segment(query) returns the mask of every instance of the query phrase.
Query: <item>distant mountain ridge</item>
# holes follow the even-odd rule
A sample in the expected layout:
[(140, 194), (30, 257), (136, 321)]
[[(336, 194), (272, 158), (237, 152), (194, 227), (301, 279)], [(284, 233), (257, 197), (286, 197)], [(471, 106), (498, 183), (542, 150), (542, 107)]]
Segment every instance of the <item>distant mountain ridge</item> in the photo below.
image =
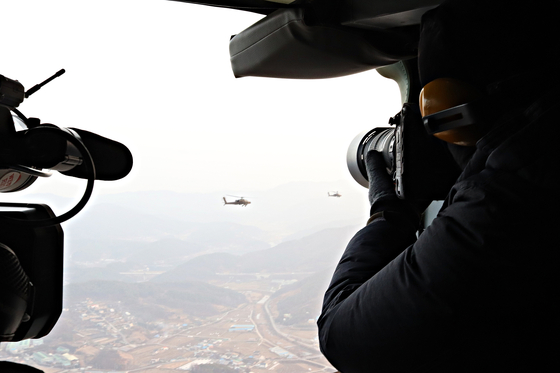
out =
[(271, 248), (272, 236), (258, 228), (230, 222), (200, 223), (191, 223), (162, 218), (109, 204), (98, 204), (92, 206), (78, 218), (65, 226), (65, 254), (70, 263), (94, 263), (102, 261), (127, 261), (149, 266), (155, 263), (164, 264), (178, 264), (201, 252), (227, 252), (239, 254)]
[[(282, 241), (303, 237), (323, 229), (361, 224), (368, 219), (369, 209), (366, 189), (351, 180), (333, 182), (292, 182), (267, 190), (250, 192), (250, 199), (253, 203), (247, 207), (224, 205), (222, 198), (232, 191), (205, 193), (180, 193), (169, 191), (145, 191), (98, 195), (94, 194), (91, 202), (75, 217), (62, 225), (67, 236), (74, 239), (125, 240), (151, 242), (170, 237), (182, 239), (189, 235), (200, 238), (209, 243), (216, 244), (216, 239), (228, 232), (227, 241), (233, 246), (235, 240), (243, 236), (267, 243), (269, 247)], [(58, 215), (68, 210), (76, 201), (72, 199), (49, 194), (27, 194), (6, 197), (7, 201), (20, 198), (26, 202), (49, 204)], [(328, 197), (328, 191), (336, 190), (343, 196), (339, 198)], [(242, 238), (238, 248), (248, 247)], [(195, 233), (204, 230), (209, 231), (211, 235)], [(257, 247), (240, 251), (244, 252), (263, 248)]]
[[(333, 182), (292, 182), (267, 190), (253, 191), (246, 197), (253, 202), (246, 207), (228, 205), (224, 206), (222, 197), (237, 192), (231, 191), (204, 193), (181, 193), (170, 191), (144, 191), (99, 195), (95, 195), (90, 204), (79, 214), (64, 225), (77, 231), (93, 209), (106, 211), (105, 217), (118, 216), (121, 224), (129, 222), (137, 227), (149, 225), (148, 232), (154, 233), (155, 227), (169, 222), (169, 230), (174, 230), (177, 222), (185, 225), (208, 223), (231, 223), (255, 227), (269, 234), (268, 243), (279, 243), (283, 238), (304, 231), (311, 233), (328, 227), (353, 225), (368, 219), (368, 207), (367, 190), (350, 179)], [(51, 204), (54, 210), (60, 213), (72, 206), (73, 200), (51, 195), (37, 194), (24, 195), (25, 201)], [(339, 198), (328, 197), (328, 192), (336, 190), (343, 196)], [(102, 222), (96, 221), (114, 234), (117, 226), (109, 227)], [(143, 217), (144, 223), (138, 222)]]
[[(329, 275), (351, 237), (366, 222), (369, 211), (366, 190), (351, 182), (335, 183), (290, 183), (270, 190), (250, 193), (252, 204), (246, 207), (223, 205), (222, 193), (191, 194), (160, 191), (126, 193), (98, 196), (76, 217), (64, 224), (66, 265), (65, 282), (71, 284), (69, 289), (84, 289), (84, 294), (95, 294), (99, 280), (119, 281), (115, 288), (127, 293), (136, 294), (135, 286), (145, 287), (147, 291), (171, 283), (224, 280), (224, 276), (240, 276), (269, 275), (275, 278), (301, 280), (294, 284), (287, 286), (271, 300), (271, 306), (284, 313), (291, 309), (292, 318), (288, 323), (301, 323), (316, 315)], [(166, 310), (157, 306), (157, 298), (146, 296), (137, 306), (144, 306), (146, 314), (164, 314)], [(153, 272), (151, 281), (136, 284), (130, 282), (142, 281), (142, 277), (126, 273), (144, 273)], [(327, 191), (337, 190), (343, 195), (339, 198), (328, 197)], [(36, 195), (36, 202), (46, 202), (46, 196)], [(182, 298), (187, 299), (192, 296), (178, 290)], [(179, 307), (198, 307), (191, 303)]]
[(76, 299), (84, 299), (101, 300), (108, 303), (119, 302), (138, 317), (147, 321), (152, 321), (159, 318), (165, 318), (170, 309), (178, 309), (195, 316), (205, 317), (222, 312), (224, 308), (231, 309), (247, 301), (245, 296), (232, 290), (218, 287), (199, 281), (187, 281), (180, 283), (168, 283), (162, 284), (145, 282), (141, 283), (128, 283), (117, 281), (89, 281), (84, 283), (72, 284), (65, 287), (65, 297)]
[(335, 265), (339, 259), (349, 240), (357, 229), (353, 227), (343, 227), (323, 230), (301, 239), (285, 242), (268, 249), (247, 253), (243, 255), (233, 255), (225, 253), (216, 253), (199, 256), (167, 272), (153, 278), (151, 282), (178, 282), (196, 279), (207, 281), (215, 279), (218, 274), (277, 274), (284, 273), (292, 277), (291, 273), (301, 273), (309, 275)]

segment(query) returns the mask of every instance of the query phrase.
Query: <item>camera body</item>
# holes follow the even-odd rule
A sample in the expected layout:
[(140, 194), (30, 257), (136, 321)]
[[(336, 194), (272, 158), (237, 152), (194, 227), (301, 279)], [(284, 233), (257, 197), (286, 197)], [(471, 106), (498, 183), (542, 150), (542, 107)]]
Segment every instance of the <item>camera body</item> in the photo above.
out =
[(388, 121), (393, 127), (377, 127), (363, 132), (356, 136), (349, 146), (347, 154), (347, 166), (354, 179), (361, 185), (368, 188), (369, 184), (366, 168), (366, 156), (371, 149), (381, 153), (385, 162), (387, 171), (392, 177), (395, 184), (395, 191), (398, 197), (403, 199), (431, 201), (445, 199), (450, 187), (458, 177), (461, 171), (455, 162), (445, 143), (429, 135), (424, 129), (418, 105), (410, 103), (405, 103), (401, 111)]
[[(54, 217), (52, 210), (45, 204), (0, 203), (0, 215), (3, 219), (0, 229), (0, 247), (1, 265), (5, 270), (0, 274), (2, 281), (0, 288), (0, 302), (3, 306), (0, 310), (0, 341), (19, 341), (32, 338), (40, 338), (48, 334), (57, 322), (62, 310), (63, 256), (63, 232), (61, 226), (57, 224), (46, 227), (34, 227), (21, 225), (18, 221), (35, 221)], [(11, 222), (5, 218), (19, 220)]]

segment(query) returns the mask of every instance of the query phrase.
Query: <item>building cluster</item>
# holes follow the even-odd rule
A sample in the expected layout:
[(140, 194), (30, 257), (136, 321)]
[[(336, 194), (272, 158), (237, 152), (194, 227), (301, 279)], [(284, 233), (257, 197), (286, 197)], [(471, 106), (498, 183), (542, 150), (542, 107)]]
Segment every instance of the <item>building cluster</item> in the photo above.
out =
[[(88, 367), (90, 362), (103, 350), (109, 350), (118, 348), (126, 344), (126, 337), (121, 331), (134, 327), (134, 317), (128, 312), (123, 312), (117, 309), (87, 299), (87, 300), (74, 304), (71, 309), (66, 309), (62, 312), (68, 312), (79, 316), (70, 322), (76, 322), (73, 332), (61, 341), (60, 337), (49, 341), (49, 336), (45, 339), (47, 343), (42, 340), (27, 340), (2, 344), (0, 359), (22, 363), (35, 366), (48, 367), (56, 367), (68, 369), (80, 367)], [(52, 332), (56, 334), (56, 330)]]
[(64, 368), (75, 368), (80, 366), (80, 362), (77, 356), (71, 354), (68, 348), (61, 346), (57, 347), (54, 352), (46, 352), (41, 349), (44, 344), (42, 340), (25, 340), (17, 342), (6, 342), (2, 349), (1, 360), (13, 361), (19, 363), (44, 366), (50, 366)]
[[(108, 304), (87, 299), (72, 305), (70, 309), (65, 309), (66, 317), (72, 326), (72, 331), (63, 336), (59, 335), (52, 339), (26, 341), (2, 344), (1, 360), (10, 360), (39, 367), (59, 368), (63, 371), (75, 369), (81, 372), (124, 372), (132, 369), (160, 367), (167, 370), (190, 371), (198, 365), (210, 364), (227, 366), (241, 373), (265, 371), (279, 364), (279, 361), (298, 360), (295, 356), (283, 348), (261, 346), (260, 351), (254, 347), (260, 346), (255, 324), (245, 323), (222, 324), (224, 331), (216, 331), (215, 321), (205, 321), (201, 319), (188, 319), (182, 316), (174, 315), (175, 323), (158, 321), (144, 322), (139, 320), (127, 309), (119, 303)], [(206, 329), (205, 324), (213, 326)]]

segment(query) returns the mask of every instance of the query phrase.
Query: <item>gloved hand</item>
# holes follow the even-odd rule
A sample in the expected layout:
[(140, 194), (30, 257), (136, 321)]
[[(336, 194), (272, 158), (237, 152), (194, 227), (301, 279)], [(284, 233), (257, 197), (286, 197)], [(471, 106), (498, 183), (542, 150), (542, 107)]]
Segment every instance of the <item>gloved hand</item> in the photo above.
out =
[(385, 162), (381, 153), (375, 150), (370, 150), (366, 156), (366, 168), (369, 184), (369, 191), (368, 195), (370, 204), (372, 206), (386, 200), (397, 199), (394, 183), (386, 168)]
[(366, 167), (369, 183), (369, 191), (368, 195), (371, 206), (370, 213), (370, 219), (368, 223), (382, 216), (386, 219), (405, 224), (416, 230), (419, 225), (419, 221), (420, 213), (428, 206), (423, 202), (409, 201), (398, 198), (395, 191), (395, 186), (391, 176), (387, 171), (384, 159), (381, 153), (375, 150), (370, 150), (366, 156)]

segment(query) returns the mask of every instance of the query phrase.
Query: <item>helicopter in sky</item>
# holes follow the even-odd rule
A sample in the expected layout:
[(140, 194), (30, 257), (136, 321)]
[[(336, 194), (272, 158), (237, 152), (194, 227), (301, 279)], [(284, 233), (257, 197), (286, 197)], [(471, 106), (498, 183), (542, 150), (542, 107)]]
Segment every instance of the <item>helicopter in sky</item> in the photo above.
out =
[(243, 197), (233, 196), (229, 195), (232, 197), (239, 198), (232, 202), (228, 202), (226, 198), (227, 197), (223, 197), (224, 202), (224, 206), (227, 205), (241, 205), (244, 207), (245, 207), (249, 204), (251, 204), (251, 201), (249, 201)]
[(328, 196), (331, 197), (341, 197), (341, 193), (340, 195), (338, 191), (333, 192), (331, 195), (331, 192), (328, 192)]

